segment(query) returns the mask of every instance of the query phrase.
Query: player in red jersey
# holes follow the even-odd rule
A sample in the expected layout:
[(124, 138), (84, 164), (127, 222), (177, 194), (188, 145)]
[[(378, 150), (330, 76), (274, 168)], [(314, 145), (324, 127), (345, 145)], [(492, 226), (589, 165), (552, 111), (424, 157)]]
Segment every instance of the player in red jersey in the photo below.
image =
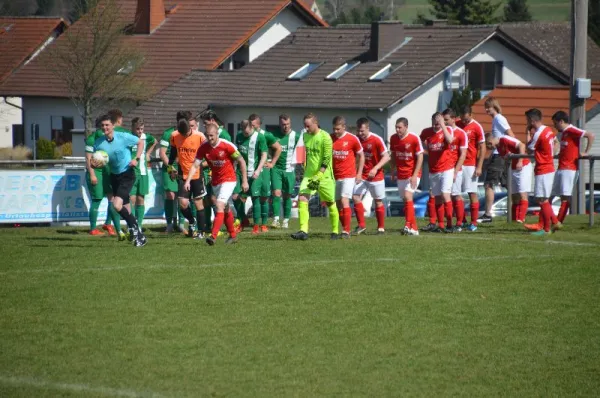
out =
[[(528, 195), (531, 190), (532, 164), (529, 159), (524, 158), (513, 159), (511, 163), (511, 177), (512, 203), (513, 220), (523, 224), (526, 216), (528, 205)], [(506, 135), (499, 138), (489, 134), (486, 137), (486, 144), (489, 149), (496, 149), (501, 157), (505, 157), (511, 154), (515, 154), (526, 155), (526, 145), (516, 138)]]
[[(535, 196), (540, 206), (540, 224), (544, 226), (538, 231), (532, 232), (533, 235), (542, 236), (551, 233), (552, 217), (556, 219), (549, 201), (551, 194), (555, 172), (553, 156), (554, 156), (554, 149), (555, 137), (553, 131), (542, 123), (542, 114), (540, 110), (534, 108), (527, 111), (525, 114), (528, 126), (534, 128), (535, 132), (531, 138), (528, 129), (528, 143), (527, 147), (530, 153), (534, 153), (535, 157), (535, 165), (534, 169), (535, 179)], [(533, 226), (525, 226), (530, 230)]]
[(461, 195), (464, 191), (462, 190), (463, 172), (463, 164), (467, 155), (468, 141), (466, 133), (456, 125), (456, 114), (453, 109), (447, 108), (443, 113), (444, 120), (447, 126), (451, 128), (453, 132), (454, 140), (451, 146), (452, 153), (455, 160), (454, 173), (454, 181), (452, 185), (451, 197), (453, 204), (454, 211), (456, 214), (456, 224), (451, 232), (461, 232), (464, 219), (464, 203)]
[(555, 176), (552, 192), (552, 196), (561, 196), (561, 205), (558, 216), (558, 222), (563, 223), (570, 207), (573, 188), (578, 177), (578, 159), (580, 155), (580, 142), (581, 138), (587, 138), (587, 142), (585, 150), (581, 154), (581, 156), (587, 156), (592, 147), (595, 137), (593, 133), (578, 128), (569, 123), (569, 118), (566, 112), (562, 111), (558, 111), (552, 117), (553, 124), (559, 133), (560, 150), (558, 171)]
[[(425, 232), (430, 232), (437, 229), (437, 213), (436, 208), (435, 199), (430, 186), (429, 191), (429, 199), (427, 205), (427, 209), (429, 217), (429, 221), (428, 225), (420, 229)], [(428, 138), (430, 138), (434, 133), (434, 129), (431, 127), (422, 130), (420, 137), (424, 149), (424, 153), (428, 155), (428, 152), (426, 144)]]
[(336, 116), (333, 120), (333, 134), (331, 135), (333, 143), (333, 170), (336, 183), (336, 188), (335, 197), (340, 214), (340, 218), (343, 230), (341, 238), (350, 238), (351, 220), (351, 216), (350, 199), (353, 193), (355, 185), (361, 182), (364, 164), (365, 160), (362, 146), (358, 138), (354, 135), (346, 131), (346, 121), (344, 117)]
[[(452, 232), (452, 221), (453, 207), (451, 198), (452, 186), (456, 176), (455, 165), (456, 167), (456, 161), (451, 148), (454, 138), (451, 128), (445, 125), (443, 116), (438, 112), (432, 116), (433, 133), (427, 133), (428, 137), (425, 144), (429, 154), (428, 161), (430, 176), (431, 191), (435, 198), (438, 227), (431, 232)], [(444, 217), (446, 217), (447, 226), (444, 226)]]
[(413, 200), (413, 195), (419, 184), (421, 176), (424, 151), (421, 140), (417, 135), (408, 131), (408, 120), (404, 117), (397, 119), (395, 127), (396, 133), (390, 139), (390, 149), (392, 166), (396, 169), (396, 174), (392, 173), (392, 179), (397, 179), (397, 184), (400, 196), (404, 199), (405, 225), (402, 233), (408, 235), (419, 235)]
[(212, 234), (205, 240), (210, 246), (214, 245), (220, 229), (224, 221), (230, 235), (226, 242), (228, 244), (237, 243), (233, 212), (229, 210), (228, 202), (232, 195), (237, 183), (234, 161), (238, 163), (242, 179), (242, 190), (246, 193), (249, 189), (247, 176), (246, 163), (234, 144), (219, 138), (219, 132), (217, 126), (211, 124), (206, 127), (207, 141), (200, 146), (184, 187), (189, 191), (191, 179), (197, 169), (201, 169), (201, 161), (206, 160), (211, 170), (212, 202), (216, 209), (216, 213), (212, 228)]
[(462, 228), (472, 232), (477, 231), (477, 222), (479, 211), (478, 180), (482, 173), (486, 149), (484, 129), (477, 121), (472, 118), (472, 110), (470, 106), (465, 106), (462, 110), (457, 126), (463, 129), (467, 135), (468, 143), (467, 155), (463, 165), (462, 191), (469, 194), (471, 223), (463, 222)]
[(390, 161), (390, 156), (383, 139), (369, 130), (369, 121), (365, 118), (361, 118), (357, 120), (357, 134), (363, 148), (365, 160), (362, 176), (362, 181), (356, 184), (353, 194), (353, 199), (358, 225), (355, 230), (356, 235), (363, 233), (366, 229), (362, 200), (365, 194), (369, 191), (375, 202), (376, 206), (375, 210), (378, 227), (378, 235), (385, 234), (385, 208), (382, 201), (385, 197), (385, 186), (383, 166)]

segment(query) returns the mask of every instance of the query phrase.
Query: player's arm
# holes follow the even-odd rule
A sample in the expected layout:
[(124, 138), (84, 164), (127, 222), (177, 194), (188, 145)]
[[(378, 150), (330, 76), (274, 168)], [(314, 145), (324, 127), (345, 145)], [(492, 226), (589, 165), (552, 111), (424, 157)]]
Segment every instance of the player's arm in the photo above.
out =
[(271, 133), (270, 132), (266, 132), (263, 136), (264, 136), (269, 147), (271, 149), (274, 151), (273, 154), (272, 159), (267, 166), (268, 168), (272, 168), (277, 162), (282, 152), (282, 147), (277, 138)]
[(451, 129), (446, 126), (442, 116), (438, 116), (438, 121), (441, 125), (444, 136), (444, 138), (445, 142), (449, 145), (453, 142), (454, 138), (453, 134)]
[(249, 186), (247, 176), (247, 166), (245, 161), (239, 152), (237, 150), (230, 155), (231, 159), (232, 159), (237, 162), (239, 169), (241, 173), (242, 181), (242, 189), (245, 193), (249, 190)]
[(386, 164), (390, 161), (391, 157), (389, 151), (387, 151), (384, 146), (384, 151), (380, 160), (373, 168), (370, 173), (371, 174), (372, 173), (374, 178), (377, 171), (378, 171), (383, 168), (385, 164)]
[(260, 175), (267, 160), (267, 155), (269, 154), (265, 151), (266, 152), (262, 152), (261, 155), (259, 163), (254, 173), (253, 179), (254, 178), (258, 178), (259, 174)]
[(167, 167), (169, 164), (169, 159), (166, 153), (170, 145), (169, 139), (166, 131), (161, 138), (160, 141), (159, 157), (163, 163), (163, 166)]
[(417, 187), (417, 182), (422, 168), (424, 156), (424, 152), (422, 151), (416, 155), (415, 167), (412, 175), (410, 180), (412, 189), (416, 189)]
[(136, 136), (129, 134), (128, 140), (129, 140), (131, 145), (137, 145), (136, 150), (136, 157), (131, 160), (129, 164), (132, 167), (136, 167), (144, 153), (145, 139), (140, 139)]
[(93, 138), (93, 133), (85, 140), (85, 149), (86, 169), (90, 176), (90, 180), (92, 185), (96, 185), (98, 183), (94, 168), (92, 166), (92, 156), (95, 149), (95, 142)]
[[(526, 155), (527, 153), (527, 149), (524, 143), (520, 142), (519, 142), (517, 146), (519, 156), (520, 155)], [(519, 158), (516, 164), (515, 169), (519, 171), (523, 168), (523, 158)]]
[(582, 154), (581, 152), (581, 156), (588, 156), (589, 153), (591, 149), (595, 139), (595, 134), (591, 132), (587, 131), (582, 136), (587, 138), (587, 142), (585, 151)]
[(321, 154), (321, 159), (320, 172), (323, 173), (331, 166), (333, 158), (333, 150), (332, 146), (333, 144), (331, 138), (327, 134), (326, 139), (322, 139)]
[(461, 169), (466, 158), (468, 147), (466, 133), (459, 131), (458, 130), (459, 138), (462, 134), (462, 142), (458, 142), (459, 148), (459, 157), (457, 163), (455, 167), (455, 173), (457, 173)]
[(149, 140), (147, 137), (147, 142), (151, 144), (150, 145), (146, 151), (145, 157), (146, 155), (146, 161), (148, 161), (150, 160), (150, 156), (153, 151), (155, 148), (157, 143), (155, 139), (151, 136), (147, 135), (148, 138), (149, 136)]
[(201, 160), (199, 159), (195, 159), (188, 173), (188, 175), (184, 184), (184, 188), (186, 191), (190, 191), (190, 183), (197, 170), (201, 170), (199, 171), (202, 172)]

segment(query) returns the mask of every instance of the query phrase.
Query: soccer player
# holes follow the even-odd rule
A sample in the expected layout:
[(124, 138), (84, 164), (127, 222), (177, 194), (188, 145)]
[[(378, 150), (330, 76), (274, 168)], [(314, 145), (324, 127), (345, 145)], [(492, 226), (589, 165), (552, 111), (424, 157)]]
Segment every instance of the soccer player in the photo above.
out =
[(269, 201), (271, 194), (271, 170), (274, 164), (276, 164), (282, 152), (282, 148), (277, 139), (273, 134), (262, 129), (260, 117), (256, 114), (250, 114), (249, 120), (256, 131), (265, 136), (266, 141), (268, 148), (272, 150), (272, 156), (268, 156), (266, 165), (263, 169), (261, 177), (262, 181), (260, 204), (261, 204), (261, 213), (262, 219), (261, 232), (267, 232), (268, 228), (267, 225), (269, 213)]
[(580, 155), (579, 151), (581, 138), (587, 138), (587, 143), (584, 151), (580, 156), (587, 156), (592, 147), (595, 137), (593, 133), (578, 128), (569, 123), (569, 118), (566, 112), (562, 111), (558, 111), (551, 117), (554, 125), (560, 135), (560, 146), (558, 170), (555, 176), (553, 185), (552, 196), (561, 196), (561, 205), (558, 216), (558, 221), (562, 224), (570, 208), (573, 189), (578, 177), (578, 159)]
[[(171, 145), (172, 149), (170, 155), (169, 164), (174, 164), (177, 158), (178, 169), (171, 168), (171, 178), (178, 176), (178, 198), (179, 206), (183, 215), (188, 221), (188, 237), (202, 239), (205, 226), (205, 218), (203, 198), (206, 194), (205, 184), (198, 168), (193, 175), (189, 176), (190, 171), (196, 158), (196, 155), (205, 138), (203, 134), (197, 131), (193, 131), (190, 126), (190, 122), (184, 118), (179, 120), (178, 125), (178, 129), (171, 135)], [(197, 221), (195, 218), (190, 205), (190, 199), (194, 201), (195, 206), (197, 210)], [(189, 181), (188, 187), (184, 186), (186, 181)]]
[[(420, 229), (425, 232), (431, 232), (438, 229), (437, 222), (437, 214), (435, 198), (430, 187), (429, 190), (429, 198), (427, 204), (427, 212), (429, 217), (429, 221), (428, 225)], [(428, 151), (426, 143), (428, 138), (429, 138), (435, 134), (434, 128), (430, 127), (422, 130), (422, 131), (419, 137), (422, 143), (424, 149), (424, 153), (428, 155)], [(429, 172), (429, 180), (431, 180), (431, 172)]]
[(358, 138), (354, 135), (346, 131), (346, 121), (344, 117), (340, 116), (336, 116), (333, 120), (333, 134), (331, 135), (333, 152), (333, 171), (335, 179), (335, 197), (342, 226), (342, 238), (346, 239), (350, 237), (352, 213), (350, 206), (350, 200), (352, 197), (355, 185), (361, 182), (364, 164), (365, 160), (362, 146)]
[[(504, 180), (505, 164), (503, 159), (499, 155), (497, 151), (494, 151), (491, 157), (484, 162), (485, 178), (485, 212), (483, 216), (477, 220), (480, 223), (488, 223), (492, 222), (491, 210), (494, 200), (494, 187), (503, 184)], [(493, 118), (492, 123), (492, 135), (497, 138), (507, 135), (513, 137), (515, 136), (506, 118), (501, 114), (502, 110), (498, 100), (492, 97), (488, 97), (484, 103), (486, 113)]]
[[(159, 155), (162, 161), (162, 175), (163, 189), (165, 194), (164, 209), (167, 227), (165, 232), (170, 233), (174, 231), (174, 224), (176, 224), (176, 211), (177, 206), (175, 200), (178, 189), (178, 184), (176, 179), (172, 178), (170, 173), (168, 172), (169, 158), (171, 151), (171, 136), (176, 130), (175, 126), (163, 131), (163, 134), (160, 140), (160, 146)], [(190, 120), (192, 117), (192, 113), (188, 111), (178, 111), (176, 115), (176, 122), (178, 123), (180, 119)], [(182, 230), (182, 226), (180, 226), (180, 233)], [(180, 220), (183, 226), (183, 219)]]
[(396, 133), (390, 139), (391, 165), (396, 169), (396, 173), (391, 173), (392, 179), (397, 179), (397, 184), (400, 196), (404, 199), (405, 225), (401, 234), (416, 236), (419, 235), (414, 206), (413, 195), (419, 184), (422, 170), (423, 156), (424, 151), (421, 140), (417, 135), (408, 131), (408, 119), (402, 117), (397, 119), (395, 127)]
[(356, 184), (353, 194), (353, 199), (356, 216), (358, 224), (354, 232), (358, 235), (364, 232), (366, 228), (364, 213), (365, 212), (362, 200), (368, 190), (375, 201), (376, 207), (375, 211), (378, 227), (378, 235), (385, 234), (385, 208), (382, 201), (385, 197), (385, 185), (383, 168), (385, 164), (389, 162), (390, 156), (383, 139), (369, 130), (369, 121), (365, 118), (359, 118), (357, 121), (357, 134), (361, 143), (364, 152), (365, 162), (363, 169), (362, 181)]
[(232, 195), (237, 183), (234, 161), (238, 163), (242, 180), (242, 191), (247, 192), (249, 188), (247, 177), (246, 163), (234, 144), (219, 138), (218, 127), (211, 123), (206, 129), (207, 141), (203, 143), (198, 150), (197, 154), (184, 186), (186, 190), (191, 190), (191, 179), (201, 166), (202, 162), (206, 161), (211, 170), (212, 198), (213, 203), (216, 208), (216, 212), (211, 234), (206, 239), (207, 244), (214, 245), (221, 227), (224, 221), (230, 236), (226, 241), (227, 244), (237, 243), (233, 212), (229, 209), (228, 203)]
[[(528, 141), (527, 148), (530, 153), (534, 153), (535, 157), (535, 165), (534, 169), (535, 179), (535, 186), (534, 190), (536, 199), (540, 205), (540, 223), (543, 227), (538, 231), (532, 232), (532, 235), (541, 236), (551, 233), (552, 219), (554, 215), (553, 210), (549, 202), (552, 189), (555, 171), (553, 159), (555, 137), (553, 131), (542, 123), (542, 114), (540, 110), (534, 108), (529, 110), (525, 114), (527, 121), (527, 125), (535, 129), (535, 132), (530, 139), (528, 130)], [(526, 225), (527, 229), (533, 228)]]
[(308, 204), (311, 196), (318, 192), (321, 202), (326, 202), (329, 212), (329, 218), (332, 230), (331, 239), (339, 239), (339, 215), (335, 200), (335, 184), (332, 165), (332, 141), (330, 135), (325, 131), (320, 129), (316, 115), (310, 113), (304, 116), (304, 124), (306, 131), (303, 137), (306, 153), (304, 176), (300, 186), (300, 193), (298, 206), (300, 230), (291, 236), (296, 240), (308, 240), (309, 216)]
[[(426, 146), (429, 154), (428, 161), (430, 176), (431, 191), (435, 198), (438, 227), (431, 232), (444, 232), (449, 233), (453, 232), (452, 225), (452, 221), (453, 207), (451, 199), (452, 186), (456, 175), (456, 163), (455, 156), (452, 152), (451, 146), (454, 140), (452, 129), (445, 125), (444, 119), (441, 113), (435, 113), (432, 117), (433, 133), (427, 133)], [(444, 215), (446, 218), (447, 226), (444, 226)]]
[[(129, 207), (130, 194), (135, 178), (135, 173), (134, 169), (140, 161), (144, 148), (144, 141), (132, 134), (114, 131), (114, 126), (109, 115), (105, 115), (100, 118), (101, 127), (104, 132), (104, 136), (95, 141), (94, 151), (101, 150), (107, 152), (109, 159), (111, 185), (114, 196), (112, 202), (114, 208), (127, 223), (130, 237), (132, 236), (134, 245), (139, 247), (144, 246), (147, 242), (146, 238), (139, 227), (135, 218), (130, 211)], [(131, 159), (131, 146), (137, 145), (136, 158)]]
[(471, 232), (477, 231), (477, 222), (479, 210), (478, 183), (478, 179), (482, 173), (486, 149), (485, 136), (483, 128), (477, 121), (472, 118), (472, 110), (470, 106), (465, 106), (462, 111), (460, 117), (460, 121), (456, 124), (466, 133), (468, 141), (468, 146), (466, 158), (463, 165), (462, 191), (469, 194), (471, 223), (464, 221), (462, 227)]
[[(130, 203), (135, 206), (134, 214), (141, 230), (145, 213), (145, 197), (149, 192), (149, 182), (147, 162), (150, 160), (150, 156), (156, 145), (156, 141), (152, 135), (144, 133), (144, 123), (143, 118), (137, 117), (132, 119), (132, 131), (139, 139), (144, 141), (145, 146), (143, 155), (140, 157), (140, 161), (135, 168), (135, 172), (136, 178), (130, 194)], [(132, 147), (132, 157), (137, 158), (137, 145)]]
[[(282, 113), (279, 117), (279, 129), (273, 133), (281, 148), (281, 153), (276, 162), (272, 161), (271, 178), (272, 198), (274, 217), (272, 227), (276, 228), (280, 227), (286, 229), (289, 227), (289, 220), (291, 216), (292, 205), (292, 201), (291, 197), (294, 191), (296, 180), (294, 152), (303, 134), (294, 131), (291, 127), (291, 119), (289, 115)], [(279, 223), (282, 199), (283, 201), (283, 220), (281, 224)]]
[[(86, 163), (86, 180), (91, 199), (89, 214), (90, 226), (90, 230), (89, 234), (93, 236), (103, 236), (104, 234), (96, 228), (99, 207), (103, 198), (107, 196), (108, 204), (106, 214), (106, 220), (102, 227), (111, 236), (118, 236), (120, 240), (125, 240), (125, 235), (121, 232), (120, 225), (120, 217), (117, 211), (114, 210), (112, 203), (113, 195), (110, 180), (110, 170), (108, 166), (102, 168), (96, 169), (91, 166), (91, 160), (94, 149), (94, 145), (96, 140), (104, 136), (103, 131), (98, 124), (98, 129), (87, 137), (85, 141)], [(121, 127), (123, 116), (122, 112), (116, 108), (108, 112), (114, 127), (114, 131), (127, 132), (127, 130)], [(110, 225), (111, 219), (115, 227)]]
[[(512, 206), (513, 220), (523, 224), (526, 216), (528, 205), (528, 196), (531, 186), (532, 166), (530, 160), (526, 158), (512, 159), (511, 165), (512, 185), (511, 183), (512, 197)], [(498, 151), (499, 155), (505, 157), (511, 154), (516, 154), (525, 155), (527, 152), (525, 144), (513, 137), (505, 136), (498, 138), (488, 134), (486, 137), (486, 146), (490, 149)]]
[(252, 199), (254, 224), (252, 234), (256, 235), (260, 233), (260, 225), (264, 226), (265, 219), (261, 217), (260, 195), (261, 196), (262, 183), (261, 174), (267, 159), (268, 149), (265, 136), (254, 129), (249, 120), (243, 120), (241, 123), (241, 132), (236, 135), (236, 145), (246, 164), (247, 179), (250, 188), (248, 194), (241, 193), (241, 187), (243, 180), (239, 168), (237, 175), (237, 185), (234, 193), (239, 195), (239, 198), (234, 198), (234, 204), (238, 205), (238, 217), (242, 219), (245, 217), (244, 205), (246, 197), (250, 195)]
[(441, 114), (443, 115), (445, 124), (452, 129), (454, 138), (451, 148), (454, 158), (455, 158), (454, 177), (451, 194), (451, 198), (453, 203), (454, 212), (456, 213), (456, 224), (453, 229), (453, 232), (462, 232), (462, 225), (464, 221), (464, 216), (465, 212), (463, 200), (461, 196), (463, 192), (462, 187), (463, 173), (462, 166), (467, 155), (468, 142), (466, 133), (456, 125), (456, 115), (453, 109), (448, 108)]

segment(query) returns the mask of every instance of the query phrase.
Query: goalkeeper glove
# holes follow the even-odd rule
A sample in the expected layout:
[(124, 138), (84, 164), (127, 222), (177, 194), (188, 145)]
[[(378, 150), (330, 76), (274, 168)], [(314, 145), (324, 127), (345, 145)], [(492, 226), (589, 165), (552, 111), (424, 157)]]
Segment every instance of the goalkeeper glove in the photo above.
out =
[(308, 188), (312, 190), (316, 190), (319, 188), (320, 182), (324, 175), (323, 173), (319, 171), (320, 172), (316, 173), (313, 177), (309, 178), (308, 187)]
[(171, 180), (175, 180), (178, 173), (177, 168), (172, 165), (169, 165), (167, 168), (167, 172), (169, 175), (171, 179)]

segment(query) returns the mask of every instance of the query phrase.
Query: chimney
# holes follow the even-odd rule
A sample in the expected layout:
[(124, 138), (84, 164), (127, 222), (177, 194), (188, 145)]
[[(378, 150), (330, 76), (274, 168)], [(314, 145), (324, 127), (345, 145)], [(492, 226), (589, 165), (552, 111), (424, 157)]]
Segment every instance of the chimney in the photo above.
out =
[(137, 7), (133, 32), (136, 34), (149, 34), (163, 22), (165, 18), (165, 9), (163, 0), (137, 0)]
[(370, 48), (372, 60), (379, 61), (403, 43), (405, 38), (403, 22), (393, 21), (379, 21), (371, 23), (371, 35)]

